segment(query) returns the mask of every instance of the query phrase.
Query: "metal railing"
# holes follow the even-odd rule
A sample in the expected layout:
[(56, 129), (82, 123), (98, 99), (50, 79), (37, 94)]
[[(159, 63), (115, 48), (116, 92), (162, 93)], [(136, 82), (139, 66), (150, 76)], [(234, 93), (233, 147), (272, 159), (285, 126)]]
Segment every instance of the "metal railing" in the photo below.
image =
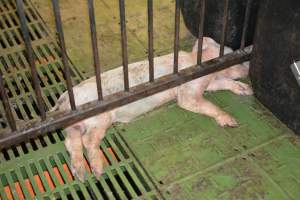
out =
[(11, 146), (46, 133), (69, 125), (95, 115), (143, 98), (203, 76), (226, 68), (236, 64), (241, 63), (250, 59), (251, 52), (251, 48), (245, 46), (245, 41), (252, 0), (248, 0), (245, 16), (241, 42), (241, 48), (229, 54), (224, 55), (224, 47), (226, 35), (228, 16), (228, 8), (229, 0), (225, 0), (223, 23), (220, 46), (220, 57), (202, 63), (202, 52), (203, 34), (205, 19), (205, 0), (201, 0), (200, 11), (200, 17), (198, 43), (197, 65), (183, 70), (179, 71), (178, 66), (180, 18), (180, 4), (182, 0), (176, 0), (175, 15), (174, 56), (174, 66), (173, 73), (154, 80), (154, 71), (153, 26), (153, 0), (147, 0), (148, 12), (148, 49), (149, 71), (149, 82), (138, 85), (130, 88), (128, 74), (128, 62), (127, 41), (125, 11), (125, 0), (119, 0), (122, 58), (124, 78), (124, 91), (103, 97), (101, 83), (101, 68), (97, 43), (94, 8), (94, 0), (87, 0), (88, 6), (94, 66), (97, 86), (98, 100), (76, 107), (69, 65), (66, 50), (59, 6), (59, 0), (52, 0), (53, 9), (55, 18), (56, 28), (61, 49), (61, 57), (64, 67), (64, 73), (71, 106), (71, 111), (59, 112), (53, 115), (46, 113), (41, 93), (40, 83), (36, 68), (24, 10), (23, 0), (16, 0), (17, 10), (19, 16), (22, 34), (24, 40), (27, 58), (30, 65), (32, 78), (32, 82), (37, 100), (40, 119), (25, 122), (24, 124), (17, 124), (13, 116), (11, 107), (5, 89), (3, 81), (2, 74), (0, 74), (0, 94), (4, 105), (6, 117), (11, 130), (5, 132), (0, 134), (0, 149), (7, 148)]

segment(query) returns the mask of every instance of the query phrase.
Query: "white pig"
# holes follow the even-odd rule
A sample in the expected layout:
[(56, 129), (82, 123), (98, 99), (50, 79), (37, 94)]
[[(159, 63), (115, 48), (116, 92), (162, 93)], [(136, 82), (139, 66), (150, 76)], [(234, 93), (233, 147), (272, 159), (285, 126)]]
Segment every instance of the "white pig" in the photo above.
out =
[[(92, 171), (96, 177), (101, 177), (103, 166), (99, 151), (99, 145), (104, 136), (106, 131), (113, 123), (118, 122), (128, 123), (138, 116), (147, 112), (172, 100), (177, 100), (177, 104), (184, 109), (209, 116), (215, 119), (218, 124), (223, 127), (226, 126), (234, 127), (238, 125), (235, 119), (207, 100), (203, 96), (204, 91), (229, 90), (238, 95), (251, 95), (252, 91), (249, 85), (233, 80), (247, 76), (249, 70), (248, 66), (236, 65), (229, 68), (191, 81), (174, 88), (170, 89), (114, 109), (84, 120), (70, 126), (66, 128), (66, 136), (65, 145), (71, 156), (71, 168), (74, 175), (82, 181), (85, 179), (85, 174), (83, 151), (83, 147), (86, 148), (88, 157)], [(101, 74), (102, 81), (103, 95), (106, 96), (123, 90), (124, 86), (123, 81), (123, 71), (122, 66)], [(97, 99), (97, 89), (95, 76), (80, 83), (73, 88), (74, 92), (75, 100), (77, 106)], [(144, 60), (129, 65), (129, 79), (130, 87), (147, 82), (149, 78), (148, 60)], [(173, 69), (173, 54), (169, 54), (164, 56), (154, 58), (154, 73), (156, 78), (172, 73)], [(203, 47), (202, 58), (205, 61), (218, 57), (219, 53), (219, 45), (212, 38), (203, 37)], [(183, 69), (195, 65), (197, 56), (197, 41), (192, 52), (179, 51), (179, 69)], [(67, 91), (61, 95), (61, 96), (52, 110), (69, 110), (70, 106)], [(225, 53), (233, 51), (226, 47)]]

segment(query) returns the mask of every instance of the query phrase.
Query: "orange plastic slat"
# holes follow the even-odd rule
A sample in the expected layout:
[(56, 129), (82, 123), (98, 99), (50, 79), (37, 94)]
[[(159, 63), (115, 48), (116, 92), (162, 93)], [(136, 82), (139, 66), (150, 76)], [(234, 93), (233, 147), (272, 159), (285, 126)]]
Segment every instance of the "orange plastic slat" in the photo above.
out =
[(44, 171), (44, 174), (50, 188), (50, 189), (54, 189), (55, 187), (55, 186), (50, 175), (48, 171)]
[(84, 160), (84, 164), (86, 169), (89, 173), (90, 175), (91, 173), (91, 169), (87, 160), (85, 158)]
[(63, 185), (64, 183), (64, 182), (60, 173), (57, 167), (53, 167), (53, 170), (60, 184)]
[(5, 192), (8, 200), (14, 200), (11, 190), (9, 186), (5, 186), (4, 189)]
[(102, 158), (103, 161), (104, 159), (105, 165), (109, 165), (109, 163), (107, 159), (102, 151), (103, 150), (99, 150), (100, 157)]
[(45, 192), (45, 190), (41, 180), (39, 176), (37, 175), (35, 175), (34, 178), (36, 182), (40, 192), (43, 193)]
[(72, 181), (73, 179), (72, 173), (71, 173), (69, 168), (66, 163), (62, 165), (65, 172), (67, 176), (69, 181)]
[(108, 149), (108, 150), (116, 161), (118, 161), (118, 159), (114, 151), (110, 146)]
[(25, 179), (24, 181), (25, 183), (25, 187), (27, 188), (27, 192), (28, 191), (31, 198), (35, 197), (35, 194), (29, 179)]
[(14, 183), (17, 194), (18, 194), (19, 200), (25, 200), (25, 198), (22, 190), (19, 182), (16, 182)]

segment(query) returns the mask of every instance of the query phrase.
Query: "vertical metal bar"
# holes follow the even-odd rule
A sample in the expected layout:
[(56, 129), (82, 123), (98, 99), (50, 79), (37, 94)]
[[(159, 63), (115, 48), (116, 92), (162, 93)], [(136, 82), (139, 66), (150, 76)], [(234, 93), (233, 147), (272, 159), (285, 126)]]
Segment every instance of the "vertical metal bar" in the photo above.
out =
[(0, 95), (2, 99), (3, 105), (5, 111), (6, 117), (8, 121), (10, 127), (12, 131), (16, 131), (17, 127), (16, 128), (16, 123), (13, 116), (11, 107), (9, 103), (9, 101), (7, 95), (5, 91), (4, 83), (1, 71), (0, 72)]
[(88, 0), (89, 17), (90, 21), (91, 40), (92, 44), (93, 54), (94, 65), (96, 78), (97, 88), (98, 95), (98, 99), (99, 101), (103, 100), (102, 88), (101, 83), (101, 70), (98, 47), (97, 42), (97, 35), (95, 21), (94, 5), (94, 1), (92, 0)]
[(76, 108), (73, 90), (72, 86), (72, 82), (70, 73), (70, 69), (66, 52), (65, 42), (64, 39), (64, 35), (62, 25), (60, 12), (59, 8), (59, 4), (58, 0), (52, 0), (53, 7), (55, 18), (56, 27), (58, 35), (58, 37), (61, 49), (62, 56), (62, 60), (64, 67), (64, 72), (66, 80), (67, 88), (70, 102), (71, 108), (72, 110), (76, 110)]
[(152, 82), (154, 81), (154, 61), (153, 44), (153, 0), (148, 0), (148, 51), (149, 69), (149, 81)]
[(197, 65), (200, 66), (202, 61), (202, 54), (203, 38), (204, 25), (205, 17), (205, 6), (206, 0), (202, 0), (201, 3), (199, 10), (200, 8), (200, 19), (199, 17), (200, 21), (199, 24), (198, 41), (198, 48), (197, 61)]
[(179, 46), (179, 40), (180, 24), (180, 0), (176, 0), (175, 11), (175, 29), (174, 46), (174, 74), (177, 74), (178, 72), (178, 62)]
[(245, 45), (245, 42), (247, 34), (248, 24), (249, 26), (250, 13), (252, 2), (252, 0), (248, 0), (247, 3), (245, 14), (243, 26), (242, 36), (241, 39), (241, 43), (240, 48), (243, 49), (244, 49)]
[(41, 92), (40, 83), (34, 59), (33, 49), (32, 49), (30, 37), (28, 28), (26, 24), (26, 18), (24, 8), (23, 0), (16, 0), (17, 6), (17, 10), (20, 22), (20, 26), (24, 42), (25, 43), (26, 55), (28, 63), (29, 63), (31, 72), (33, 85), (35, 92), (37, 100), (37, 103), (40, 114), (42, 120), (46, 120), (46, 115)]
[(227, 29), (228, 15), (228, 10), (229, 0), (225, 0), (224, 11), (224, 13), (222, 23), (223, 24), (222, 31), (221, 39), (220, 44), (220, 50), (219, 55), (220, 57), (224, 55), (224, 51), (225, 41)]
[(127, 43), (127, 39), (126, 26), (125, 9), (125, 5), (124, 0), (119, 0), (120, 18), (121, 36), (122, 55), (122, 59), (124, 78), (124, 87), (125, 91), (129, 91), (129, 84), (128, 67), (128, 60)]

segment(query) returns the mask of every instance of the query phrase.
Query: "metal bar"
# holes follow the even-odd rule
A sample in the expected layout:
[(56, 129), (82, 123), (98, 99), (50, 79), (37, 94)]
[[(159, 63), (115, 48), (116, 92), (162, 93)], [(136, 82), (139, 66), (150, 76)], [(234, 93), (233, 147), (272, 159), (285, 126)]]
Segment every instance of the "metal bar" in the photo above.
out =
[(54, 14), (55, 16), (56, 30), (57, 28), (58, 37), (61, 49), (62, 57), (62, 62), (64, 66), (64, 71), (67, 87), (69, 97), (71, 108), (72, 110), (76, 110), (76, 108), (73, 90), (71, 77), (70, 72), (70, 67), (68, 61), (65, 44), (63, 29), (62, 25), (60, 12), (59, 5), (59, 0), (52, 0)]
[(174, 72), (172, 73), (177, 74), (178, 72), (178, 62), (179, 46), (179, 39), (180, 23), (180, 0), (176, 0), (175, 11), (175, 29), (174, 46)]
[(43, 123), (39, 123), (35, 121), (21, 125), (20, 123), (20, 131), (10, 132), (4, 132), (0, 134), (0, 149), (7, 147), (13, 144), (17, 144), (30, 138), (45, 134), (48, 132), (53, 131), (59, 128), (64, 127), (95, 115), (135, 101), (165, 90), (171, 88), (175, 87), (181, 84), (217, 71), (222, 70), (236, 64), (249, 60), (252, 49), (247, 47), (246, 49), (236, 51), (219, 58), (213, 59), (202, 64), (203, 68), (199, 68), (197, 65), (180, 71), (178, 74), (172, 74), (156, 79), (156, 81), (152, 83), (147, 82), (131, 88), (131, 92), (122, 92), (107, 96), (104, 100), (99, 102), (98, 100), (92, 102), (78, 107), (77, 111), (67, 112), (60, 112), (54, 116), (50, 117)]
[(245, 42), (247, 34), (248, 25), (249, 25), (250, 14), (252, 2), (252, 0), (248, 0), (247, 3), (245, 14), (243, 26), (242, 36), (241, 39), (241, 43), (240, 47), (242, 50), (245, 46)]
[(1, 71), (0, 72), (0, 94), (3, 104), (3, 105), (5, 112), (8, 123), (12, 131), (16, 131), (17, 130), (16, 123), (13, 116), (12, 110), (9, 102), (8, 97), (5, 91), (4, 83)]
[(129, 91), (129, 83), (128, 66), (128, 60), (127, 43), (127, 39), (126, 26), (125, 9), (125, 5), (124, 0), (119, 0), (120, 18), (121, 36), (122, 55), (122, 59), (124, 78), (124, 87), (125, 91)]
[(153, 0), (148, 0), (148, 51), (149, 69), (149, 81), (152, 82), (154, 81), (154, 58), (153, 41)]
[(92, 44), (93, 54), (94, 65), (96, 78), (97, 88), (98, 95), (98, 99), (99, 101), (103, 100), (102, 88), (101, 83), (101, 72), (98, 46), (97, 43), (97, 35), (95, 21), (94, 5), (94, 1), (92, 0), (88, 0), (89, 17), (90, 21), (91, 40)]
[(225, 0), (224, 11), (224, 13), (222, 23), (223, 24), (222, 31), (221, 39), (220, 44), (220, 50), (219, 55), (220, 57), (224, 55), (224, 51), (225, 41), (227, 29), (228, 16), (228, 12), (229, 0)]
[(198, 48), (197, 61), (197, 65), (199, 65), (200, 67), (202, 60), (202, 54), (203, 38), (204, 25), (205, 17), (205, 6), (206, 0), (202, 0), (201, 3), (199, 10), (200, 8), (200, 19), (199, 17), (200, 21), (199, 24), (198, 41)]
[(23, 0), (16, 0), (17, 6), (17, 10), (20, 22), (20, 26), (25, 46), (27, 58), (26, 58), (30, 66), (31, 73), (32, 77), (32, 82), (35, 93), (37, 100), (37, 104), (40, 115), (42, 120), (46, 120), (46, 115), (43, 100), (40, 86), (40, 82), (38, 77), (37, 68), (36, 70), (35, 60), (32, 47), (28, 28), (26, 24), (26, 18), (24, 9)]

